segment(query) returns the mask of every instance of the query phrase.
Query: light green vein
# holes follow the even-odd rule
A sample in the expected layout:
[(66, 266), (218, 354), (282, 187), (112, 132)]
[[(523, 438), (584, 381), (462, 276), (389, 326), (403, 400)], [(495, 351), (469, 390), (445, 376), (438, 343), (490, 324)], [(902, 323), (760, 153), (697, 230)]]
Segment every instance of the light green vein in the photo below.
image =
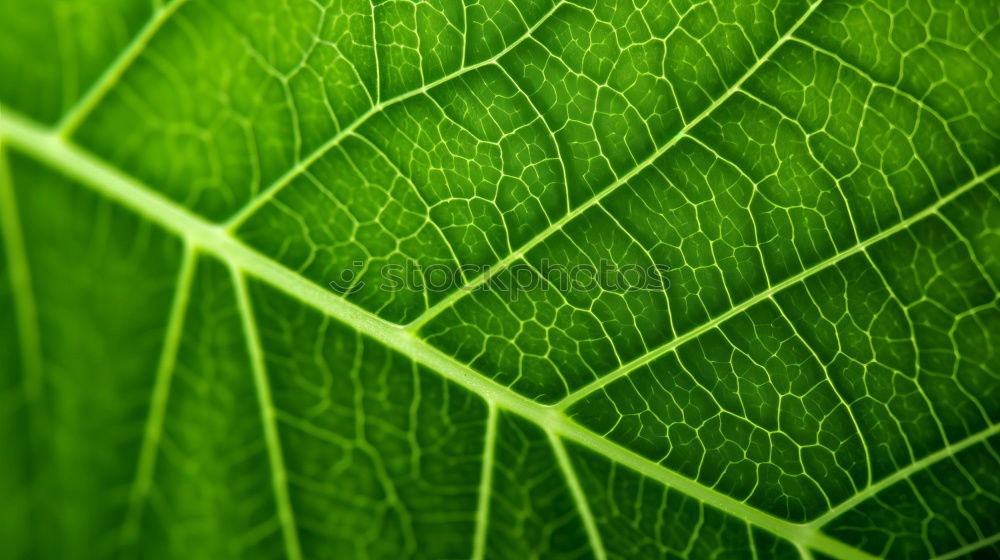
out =
[[(20, 351), (20, 371), (5, 372), (0, 377), (8, 375), (20, 375), (20, 394), (12, 394), (15, 402), (20, 403), (22, 423), (18, 428), (27, 437), (26, 462), (28, 476), (22, 489), (26, 506), (19, 513), (31, 528), (44, 526), (42, 512), (34, 505), (47, 496), (35, 472), (46, 464), (44, 449), (50, 426), (49, 411), (45, 405), (45, 372), (35, 294), (33, 289), (31, 269), (20, 221), (20, 215), (12, 176), (8, 166), (6, 141), (0, 133), (0, 232), (7, 262), (6, 272), (10, 285), (13, 309), (3, 312), (13, 313), (18, 347)], [(26, 543), (36, 542), (41, 534), (36, 528), (26, 538)], [(3, 121), (3, 111), (0, 109), (0, 125)], [(3, 399), (8, 406), (13, 404), (9, 399)]]
[(524, 256), (535, 247), (562, 229), (571, 221), (601, 201), (644, 170), (688, 135), (691, 130), (711, 114), (735, 93), (764, 64), (768, 61), (777, 50), (789, 40), (792, 36), (809, 18), (822, 1), (817, 1), (811, 5), (795, 23), (751, 66), (744, 72), (742, 76), (711, 104), (681, 129), (677, 134), (630, 170), (585, 202), (581, 204), (550, 225), (509, 255), (496, 263), (493, 267), (449, 294), (412, 321), (407, 327), (415, 331), (463, 297), (489, 281), (494, 276)]
[(490, 401), (489, 405), (487, 423), (484, 441), (484, 449), (476, 518), (476, 529), (474, 537), (473, 560), (481, 560), (485, 558), (488, 530), (489, 526), (490, 502), (492, 495), (492, 478), (494, 467), (494, 462), (498, 417), (497, 407)]
[(717, 327), (728, 320), (748, 310), (755, 305), (772, 297), (783, 290), (800, 282), (822, 270), (866, 249), (882, 240), (887, 238), (938, 212), (945, 205), (983, 182), (1000, 173), (1000, 164), (976, 176), (933, 204), (875, 235), (864, 240), (843, 251), (817, 263), (755, 295), (709, 321), (625, 364), (614, 371), (576, 390), (554, 406), (560, 409), (565, 409), (591, 393), (626, 375), (636, 369), (653, 361), (689, 341)]
[(129, 495), (129, 502), (122, 529), (121, 538), (123, 547), (134, 543), (138, 537), (142, 513), (155, 473), (157, 455), (163, 431), (163, 427), (178, 350), (182, 336), (195, 268), (196, 252), (188, 245), (182, 259), (174, 296), (167, 323), (165, 338), (156, 372), (149, 410), (141, 444), (136, 473)]
[[(43, 386), (42, 357), (37, 318), (37, 311), (32, 285), (30, 268), (22, 232), (13, 181), (8, 168), (4, 143), (0, 137), (0, 232), (2, 236), (7, 259), (7, 266), (13, 297), (14, 308), (13, 312), (16, 320), (22, 365), (24, 394), (29, 403), (38, 399)], [(0, 110), (0, 124), (4, 114)]]
[(906, 479), (940, 461), (952, 457), (963, 450), (987, 439), (1000, 432), (1000, 425), (994, 425), (949, 445), (914, 462), (873, 484), (841, 503), (837, 505), (821, 516), (806, 525), (818, 528), (826, 525), (863, 502), (896, 483)]
[(64, 136), (69, 137), (116, 84), (166, 22), (187, 0), (174, 0), (158, 8), (140, 31), (105, 70), (90, 88), (64, 116), (57, 126), (57, 130)]
[(270, 389), (266, 374), (264, 360), (249, 298), (246, 288), (246, 280), (240, 269), (234, 267), (232, 275), (252, 369), (258, 400), (268, 456), (274, 495), (277, 505), (279, 522), (282, 530), (287, 558), (291, 560), (302, 560), (302, 556), (295, 519), (288, 492), (288, 477), (284, 462)]
[(592, 551), (596, 560), (606, 560), (607, 555), (603, 545), (597, 525), (577, 476), (574, 468), (559, 437), (551, 431), (546, 431), (549, 441), (579, 513), (589, 540)]
[[(463, 67), (423, 86), (388, 99), (379, 101), (287, 171), (259, 194), (238, 210), (225, 222), (227, 228), (234, 230), (246, 219), (274, 197), (293, 180), (372, 117), (389, 107), (416, 96), (424, 94), (439, 85), (491, 64), (526, 40), (566, 2), (559, 1), (519, 38), (489, 59)], [(376, 95), (381, 96), (380, 90)]]
[(985, 547), (997, 543), (1000, 539), (1000, 534), (996, 534), (945, 554), (940, 555), (935, 557), (933, 560), (951, 560), (965, 556)]

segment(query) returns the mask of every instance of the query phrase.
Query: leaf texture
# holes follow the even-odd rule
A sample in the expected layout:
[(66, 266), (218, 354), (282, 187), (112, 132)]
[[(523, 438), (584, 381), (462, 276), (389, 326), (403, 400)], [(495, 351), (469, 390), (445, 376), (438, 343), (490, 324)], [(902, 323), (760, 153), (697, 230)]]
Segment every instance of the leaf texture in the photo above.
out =
[[(1000, 4), (984, 0), (537, 1), (173, 0), (40, 0), (0, 4), (0, 304), (0, 430), (8, 452), (0, 467), (0, 556), (12, 558), (425, 558), (430, 559), (997, 558), (1000, 544)], [(661, 290), (557, 289), (545, 271), (601, 263), (640, 268), (666, 264)], [(381, 271), (414, 263), (458, 280), (436, 290), (428, 272), (416, 289), (393, 290)], [(354, 276), (346, 290), (332, 285), (347, 270)]]

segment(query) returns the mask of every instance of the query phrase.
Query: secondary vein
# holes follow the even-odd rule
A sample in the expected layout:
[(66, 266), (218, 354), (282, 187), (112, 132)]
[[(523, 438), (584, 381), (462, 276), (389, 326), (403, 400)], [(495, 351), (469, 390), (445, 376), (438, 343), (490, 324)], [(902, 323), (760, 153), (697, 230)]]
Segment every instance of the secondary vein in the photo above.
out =
[(489, 403), (487, 422), (484, 440), (484, 447), (476, 521), (472, 559), (481, 560), (485, 558), (490, 512), (490, 501), (492, 497), (492, 478), (494, 467), (494, 463), (498, 417), (498, 409), (493, 403)]
[(570, 394), (554, 406), (560, 409), (565, 409), (592, 392), (601, 388), (636, 369), (653, 361), (689, 341), (715, 328), (730, 319), (748, 310), (755, 305), (771, 298), (783, 290), (804, 280), (820, 271), (864, 250), (882, 240), (909, 227), (923, 219), (938, 212), (946, 204), (996, 175), (1000, 172), (1000, 164), (976, 176), (933, 204), (875, 235), (860, 242), (847, 249), (817, 263), (755, 295), (705, 323), (623, 365), (614, 371), (584, 386)]
[(246, 281), (242, 271), (233, 267), (232, 274), (240, 314), (243, 324), (259, 406), (271, 473), (271, 479), (287, 556), (289, 560), (303, 560), (294, 513), (289, 496), (287, 471), (285, 467), (270, 388), (266, 374), (264, 360), (251, 304), (246, 288)]
[(478, 69), (495, 63), (497, 59), (505, 55), (531, 36), (535, 30), (551, 17), (565, 2), (561, 1), (557, 3), (520, 37), (491, 58), (466, 66), (413, 90), (401, 94), (386, 100), (381, 100), (379, 91), (379, 101), (349, 124), (341, 129), (328, 140), (296, 164), (244, 205), (225, 221), (225, 226), (231, 230), (236, 228), (259, 208), (272, 199), (293, 180), (306, 170), (313, 163), (322, 157), (371, 118), (391, 106), (416, 96), (427, 93), (431, 89), (441, 84)]
[(9, 172), (4, 144), (0, 138), (0, 233), (3, 239), (12, 293), (22, 362), (24, 391), (29, 402), (37, 399), (42, 389), (43, 382), (42, 359), (35, 298), (32, 286), (31, 272), (23, 237), (13, 180)]
[(65, 114), (57, 127), (61, 135), (69, 137), (83, 121), (94, 109), (121, 78), (143, 51), (152, 39), (176, 11), (189, 0), (175, 0), (158, 8), (137, 35), (125, 47), (84, 95)]
[(562, 442), (558, 436), (551, 431), (546, 431), (549, 441), (575, 504), (579, 512), (595, 558), (599, 560), (606, 560), (607, 555), (600, 536), (595, 519), (587, 501), (587, 499), (574, 468)]
[(141, 443), (135, 478), (130, 491), (129, 500), (121, 535), (123, 545), (130, 545), (138, 538), (142, 511), (150, 489), (155, 472), (157, 453), (159, 449), (177, 355), (181, 340), (191, 291), (192, 280), (195, 272), (196, 252), (188, 244), (180, 266), (174, 297), (168, 317), (165, 337), (155, 376), (154, 385), (150, 401), (150, 407)]
[(911, 463), (892, 474), (870, 485), (850, 498), (832, 508), (824, 514), (806, 525), (818, 528), (826, 525), (848, 511), (887, 488), (938, 462), (951, 457), (965, 449), (985, 440), (1000, 432), (1000, 423), (982, 430)]
[(415, 331), (466, 295), (487, 282), (496, 274), (521, 258), (535, 247), (565, 227), (569, 222), (600, 202), (645, 169), (687, 136), (694, 127), (710, 115), (737, 91), (800, 28), (820, 4), (822, 0), (813, 3), (793, 25), (735, 82), (711, 104), (683, 127), (675, 136), (626, 173), (585, 202), (574, 208), (496, 264), (492, 269), (484, 272), (461, 287), (453, 291), (410, 323), (407, 327)]

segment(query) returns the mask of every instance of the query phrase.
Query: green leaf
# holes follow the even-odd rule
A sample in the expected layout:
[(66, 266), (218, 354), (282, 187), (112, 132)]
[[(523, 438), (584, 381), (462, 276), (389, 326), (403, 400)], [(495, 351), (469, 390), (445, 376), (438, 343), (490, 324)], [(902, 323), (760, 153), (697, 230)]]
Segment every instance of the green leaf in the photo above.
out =
[[(0, 3), (0, 423), (0, 558), (510, 558), (1000, 558), (1000, 37), (1000, 4), (983, 0), (847, 0), (728, 2), (243, 0), (40, 0)], [(624, 270), (655, 270), (655, 289), (562, 285), (554, 271), (586, 270), (603, 262)], [(386, 273), (406, 269), (416, 279), (401, 290)]]

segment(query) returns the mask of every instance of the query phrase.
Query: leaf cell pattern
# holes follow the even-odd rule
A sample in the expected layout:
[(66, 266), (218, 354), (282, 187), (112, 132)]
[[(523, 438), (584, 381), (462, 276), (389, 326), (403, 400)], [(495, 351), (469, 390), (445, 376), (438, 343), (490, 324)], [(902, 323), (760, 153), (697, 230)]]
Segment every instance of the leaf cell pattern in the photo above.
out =
[[(1000, 4), (976, 0), (538, 1), (175, 0), (43, 1), (0, 5), (0, 235), (0, 431), (11, 457), (0, 466), (0, 554), (12, 558), (693, 558), (989, 558), (998, 557), (1000, 361)], [(592, 265), (603, 260), (629, 266), (669, 265), (662, 291), (552, 290), (546, 266)], [(446, 271), (461, 281), (450, 288), (389, 291), (378, 271), (407, 262)], [(505, 291), (515, 268), (536, 276), (530, 288)], [(348, 269), (354, 284), (330, 290)]]

